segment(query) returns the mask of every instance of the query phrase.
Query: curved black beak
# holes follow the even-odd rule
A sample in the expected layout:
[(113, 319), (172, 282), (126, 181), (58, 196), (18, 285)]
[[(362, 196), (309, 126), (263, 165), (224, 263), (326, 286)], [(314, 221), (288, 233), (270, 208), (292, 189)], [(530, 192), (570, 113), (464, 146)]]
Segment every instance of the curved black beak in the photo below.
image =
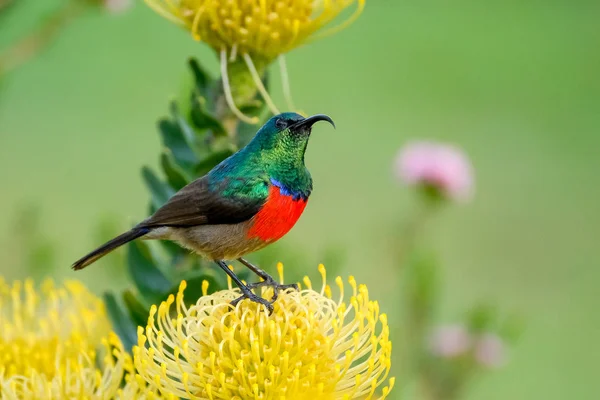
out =
[(323, 114), (316, 114), (296, 123), (289, 128), (296, 130), (302, 128), (310, 129), (314, 123), (321, 121), (325, 121), (329, 122), (335, 129), (335, 124), (332, 119), (328, 116)]

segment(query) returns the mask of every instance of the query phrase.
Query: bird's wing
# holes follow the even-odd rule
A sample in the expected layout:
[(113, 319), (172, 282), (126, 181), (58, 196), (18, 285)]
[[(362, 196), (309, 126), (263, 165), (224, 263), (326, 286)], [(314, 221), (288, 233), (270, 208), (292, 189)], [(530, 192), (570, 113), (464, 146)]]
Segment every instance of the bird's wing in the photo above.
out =
[(211, 224), (232, 224), (245, 221), (253, 217), (263, 206), (268, 196), (268, 182), (258, 178), (253, 180), (245, 179), (227, 178), (216, 184), (211, 184), (206, 176), (187, 185), (178, 192), (163, 206), (159, 209), (149, 218), (137, 226), (141, 227), (177, 226), (182, 227)]

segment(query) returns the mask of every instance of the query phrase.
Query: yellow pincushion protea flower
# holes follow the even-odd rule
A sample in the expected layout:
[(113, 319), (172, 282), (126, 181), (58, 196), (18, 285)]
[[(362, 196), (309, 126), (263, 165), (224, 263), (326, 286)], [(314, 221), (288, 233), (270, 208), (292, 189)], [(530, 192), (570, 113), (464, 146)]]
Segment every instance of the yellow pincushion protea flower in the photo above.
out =
[[(283, 54), (303, 44), (340, 31), (357, 19), (364, 9), (365, 0), (145, 0), (147, 4), (161, 15), (190, 31), (195, 39), (206, 43), (219, 53), (225, 97), (230, 108), (237, 117), (249, 123), (258, 123), (258, 118), (249, 118), (236, 107), (231, 87), (240, 92), (239, 85), (229, 85), (228, 63), (236, 61), (240, 56), (246, 65), (258, 90), (273, 113), (280, 114), (262, 82), (260, 71), (275, 59), (280, 57), (284, 93), (291, 111), (294, 108), (290, 93), (287, 71)], [(343, 22), (326, 30), (322, 29), (331, 24), (343, 11), (356, 4), (355, 11)]]
[[(269, 61), (311, 40), (339, 31), (355, 20), (364, 8), (365, 0), (146, 0), (147, 4), (163, 16), (189, 30), (195, 39), (206, 43), (217, 51), (226, 50), (228, 54), (235, 52), (239, 54), (247, 54), (252, 57)], [(352, 5), (357, 5), (356, 11), (344, 22), (316, 36), (317, 32), (334, 21), (340, 13)]]
[[(19, 281), (9, 285), (0, 277), (0, 372), (5, 376), (21, 374), (27, 375), (32, 371), (52, 376), (56, 368), (55, 361), (57, 353), (80, 348), (92, 349), (101, 344), (101, 339), (110, 333), (110, 326), (102, 300), (90, 293), (80, 282), (70, 281), (65, 283), (63, 287), (56, 287), (52, 280), (45, 281), (37, 291), (32, 281), (28, 280), (23, 283)], [(62, 349), (59, 348), (65, 344), (69, 345)]]
[(102, 301), (91, 293), (80, 283), (71, 280), (59, 288), (49, 279), (37, 290), (31, 280), (10, 285), (0, 278), (0, 398), (9, 400), (18, 399), (44, 400), (67, 399), (109, 399), (116, 394), (123, 376), (123, 366), (127, 357), (118, 338), (110, 333), (110, 326)]
[[(124, 352), (122, 344), (116, 335), (112, 334), (102, 341), (102, 347), (99, 358), (95, 351), (65, 345), (66, 354), (58, 352), (55, 360), (51, 363), (55, 369), (54, 373), (50, 375), (34, 370), (26, 375), (15, 375), (8, 377), (0, 376), (0, 398), (8, 400), (98, 400), (113, 399), (117, 395), (123, 377), (125, 361), (130, 357)], [(134, 399), (137, 397), (127, 397), (127, 399)]]
[[(289, 290), (280, 293), (271, 316), (262, 306), (246, 300), (233, 307), (229, 303), (241, 294), (236, 288), (202, 296), (194, 306), (187, 307), (184, 302), (185, 281), (181, 284), (178, 294), (152, 309), (146, 329), (138, 328), (138, 346), (134, 348), (134, 362), (139, 375), (166, 398), (201, 399), (312, 399), (374, 399), (377, 389), (386, 382), (390, 367), (391, 345), (386, 315), (380, 313), (378, 303), (370, 300), (366, 286), (357, 284), (351, 276), (349, 282), (352, 292), (348, 300), (344, 301), (344, 287), (341, 277), (335, 280), (341, 294), (334, 300), (330, 288), (325, 282), (325, 268), (320, 266), (324, 284), (320, 291), (313, 290), (309, 278), (304, 280), (307, 289), (299, 291)], [(394, 383), (393, 377), (381, 391), (380, 399), (387, 397)], [(271, 289), (267, 289), (262, 295), (269, 296)], [(206, 281), (202, 290), (207, 291), (208, 285)]]

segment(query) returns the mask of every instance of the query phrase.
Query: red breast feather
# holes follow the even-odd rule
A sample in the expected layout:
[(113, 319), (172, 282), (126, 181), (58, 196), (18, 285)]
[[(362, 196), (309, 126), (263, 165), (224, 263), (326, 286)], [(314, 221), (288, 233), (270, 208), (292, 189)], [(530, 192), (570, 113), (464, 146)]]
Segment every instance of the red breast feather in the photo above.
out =
[(267, 200), (262, 208), (252, 219), (253, 223), (248, 232), (248, 238), (258, 238), (267, 242), (272, 242), (277, 240), (284, 236), (296, 223), (304, 210), (308, 200), (301, 199), (294, 200), (292, 196), (282, 194), (280, 188), (276, 186), (271, 186)]

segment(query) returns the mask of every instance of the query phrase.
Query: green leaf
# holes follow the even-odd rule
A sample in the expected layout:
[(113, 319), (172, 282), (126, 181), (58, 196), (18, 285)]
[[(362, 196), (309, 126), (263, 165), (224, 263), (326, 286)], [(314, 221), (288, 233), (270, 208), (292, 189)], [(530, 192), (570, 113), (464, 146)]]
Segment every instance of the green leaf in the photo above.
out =
[[(183, 271), (197, 270), (204, 264), (213, 264), (211, 262), (204, 260), (198, 255), (183, 248), (174, 242), (170, 241), (161, 241), (160, 244), (165, 255), (168, 259), (169, 270), (177, 275)], [(178, 275), (176, 278), (172, 277), (171, 281), (177, 281), (181, 279)]]
[(189, 123), (187, 119), (182, 115), (176, 103), (172, 101), (170, 108), (171, 116), (173, 117), (173, 121), (181, 133), (182, 136), (187, 143), (190, 149), (194, 150), (197, 145), (200, 141), (204, 134), (200, 135)]
[(211, 115), (207, 108), (207, 102), (205, 97), (198, 93), (192, 95), (191, 108), (191, 115), (190, 115), (192, 123), (199, 129), (207, 129), (211, 131), (214, 136), (227, 136), (227, 131), (218, 119)]
[(158, 125), (164, 146), (170, 150), (179, 164), (185, 168), (188, 169), (198, 161), (196, 154), (194, 152), (193, 148), (195, 141), (195, 135), (192, 128), (186, 124), (187, 129), (183, 129), (178, 122), (174, 122), (163, 118)]
[(197, 88), (202, 92), (206, 92), (209, 87), (209, 84), (214, 80), (209, 74), (199, 63), (196, 59), (192, 58), (187, 61), (192, 72)]
[(133, 241), (128, 244), (128, 268), (133, 281), (143, 298), (147, 300), (150, 304), (156, 304), (172, 286), (172, 284), (156, 265), (156, 263), (151, 254), (148, 245), (142, 241)]
[(170, 153), (164, 152), (161, 156), (161, 165), (165, 174), (167, 178), (169, 185), (176, 190), (179, 190), (189, 183), (191, 179), (176, 163), (173, 157)]
[(125, 348), (130, 352), (133, 347), (137, 342), (137, 327), (119, 305), (115, 297), (112, 293), (107, 292), (103, 296), (107, 311), (112, 322), (113, 329), (121, 340)]
[[(254, 98), (248, 102), (244, 105), (240, 106), (240, 111), (244, 114), (250, 116), (255, 116), (259, 118), (259, 121), (264, 122), (266, 118), (265, 117), (266, 103), (260, 98)], [(257, 130), (263, 124), (259, 122), (258, 124), (249, 124)], [(272, 116), (270, 113), (268, 116)]]
[(184, 254), (189, 254), (189, 251), (188, 251), (184, 249), (176, 243), (172, 241), (161, 241), (160, 243), (161, 245), (169, 256), (175, 258), (175, 257), (179, 257)]
[(153, 208), (156, 209), (160, 207), (165, 204), (168, 200), (175, 192), (168, 184), (161, 182), (151, 169), (147, 167), (142, 167), (142, 176), (145, 183), (151, 193), (151, 200)]
[(127, 309), (129, 313), (130, 319), (138, 326), (144, 327), (147, 323), (149, 314), (149, 310), (135, 297), (134, 293), (130, 290), (126, 290), (123, 294), (123, 300)]
[[(266, 108), (266, 104), (262, 96), (259, 91), (256, 91), (254, 96), (248, 101), (243, 104), (238, 105), (240, 109), (244, 114), (251, 115), (255, 115), (260, 116)], [(268, 92), (269, 88), (270, 81), (268, 73), (264, 73), (262, 80)]]

